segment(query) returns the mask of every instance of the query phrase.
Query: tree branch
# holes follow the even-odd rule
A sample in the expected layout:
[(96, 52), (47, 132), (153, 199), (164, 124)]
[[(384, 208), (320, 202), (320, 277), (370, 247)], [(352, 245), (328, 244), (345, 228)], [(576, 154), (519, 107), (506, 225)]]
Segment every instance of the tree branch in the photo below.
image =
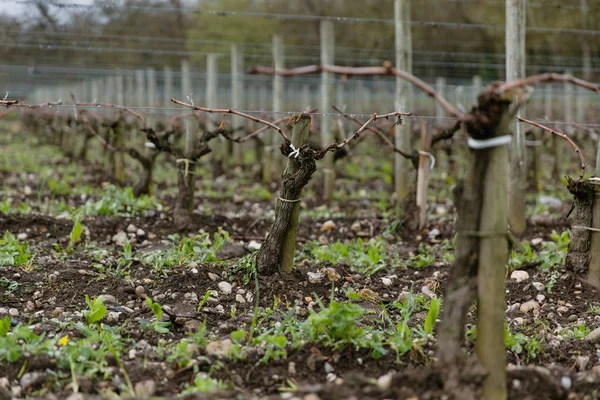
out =
[(393, 75), (412, 83), (429, 96), (434, 98), (444, 109), (449, 115), (461, 119), (465, 116), (452, 105), (432, 87), (417, 77), (405, 71), (392, 67), (391, 63), (385, 62), (382, 67), (347, 67), (331, 65), (312, 65), (288, 69), (282, 69), (276, 70), (272, 67), (258, 66), (249, 69), (248, 74), (260, 74), (286, 76), (286, 77), (323, 72), (329, 72), (343, 75), (352, 76)]
[(575, 150), (578, 155), (580, 159), (582, 172), (578, 180), (574, 182), (576, 183), (582, 180), (584, 176), (587, 164), (586, 163), (582, 152), (578, 146), (574, 143), (572, 139), (565, 134), (559, 132), (535, 122), (525, 119), (521, 117), (516, 117), (520, 121), (529, 124), (551, 133), (560, 137), (567, 141)]
[(453, 138), (454, 134), (461, 128), (461, 121), (457, 121), (453, 126), (440, 132), (433, 136), (432, 141), (432, 146), (436, 143), (445, 140)]
[(402, 116), (408, 116), (412, 115), (411, 113), (393, 112), (386, 114), (378, 115), (375, 113), (355, 132), (340, 143), (333, 142), (329, 144), (318, 152), (314, 159), (320, 159), (324, 157), (326, 153), (332, 150), (339, 149), (347, 145), (351, 141), (357, 139), (361, 133), (367, 129), (369, 124), (379, 119), (387, 119), (393, 116), (397, 117), (397, 124), (400, 124), (402, 120)]
[[(410, 160), (416, 168), (418, 161), (418, 153), (414, 152), (413, 154), (407, 153), (397, 148), (389, 139), (385, 134), (375, 127), (367, 127), (366, 130), (371, 132), (375, 134), (379, 137), (395, 152)], [(332, 104), (332, 108), (342, 116), (362, 127), (365, 124), (357, 118), (351, 115), (345, 113), (338, 107)]]
[(128, 113), (136, 117), (142, 123), (142, 127), (145, 127), (146, 125), (144, 117), (139, 113), (128, 108), (123, 106), (105, 103), (95, 103), (85, 102), (76, 103), (76, 106), (91, 107), (104, 107), (117, 109)]
[(498, 93), (502, 93), (513, 89), (532, 85), (537, 83), (558, 81), (569, 82), (573, 84), (595, 92), (600, 94), (600, 86), (584, 80), (566, 74), (546, 73), (545, 74), (535, 75), (527, 77), (526, 78), (502, 84), (496, 87), (495, 91)]
[(276, 130), (282, 137), (287, 144), (291, 143), (289, 139), (281, 129), (274, 124), (265, 120), (228, 108), (229, 109), (215, 109), (202, 107), (182, 102), (173, 98), (172, 97), (171, 101), (176, 104), (189, 108), (195, 111), (201, 111), (209, 113), (213, 113), (230, 114), (241, 116), (254, 122), (263, 124)]

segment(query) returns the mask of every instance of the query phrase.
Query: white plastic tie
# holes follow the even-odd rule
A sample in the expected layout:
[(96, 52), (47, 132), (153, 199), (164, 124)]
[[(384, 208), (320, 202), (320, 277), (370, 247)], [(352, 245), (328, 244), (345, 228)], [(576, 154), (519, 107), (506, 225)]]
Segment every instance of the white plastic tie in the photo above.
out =
[(192, 97), (193, 95), (193, 93), (190, 93), (192, 94), (186, 96), (188, 100), (193, 107), (195, 107), (195, 105)]
[(156, 145), (154, 143), (150, 142), (145, 142), (145, 147), (149, 148), (153, 148), (154, 150), (156, 147)]
[(430, 158), (430, 170), (432, 170), (434, 168), (436, 161), (435, 157), (431, 153), (424, 151), (421, 151), (417, 152), (421, 155), (422, 155), (426, 156)]
[[(195, 163), (194, 161), (189, 159), (183, 158), (176, 160), (176, 164), (184, 163), (184, 177), (188, 178), (187, 177), (190, 173), (189, 169), (190, 165), (191, 164)], [(187, 181), (186, 184), (187, 186)]]
[(590, 231), (595, 232), (600, 232), (600, 229), (596, 228), (589, 227), (577, 225), (570, 227), (573, 229), (581, 229)]
[(278, 197), (279, 200), (283, 202), (290, 203), (296, 203), (301, 201), (303, 199), (301, 198), (293, 200), (285, 199), (281, 197)]
[(289, 145), (292, 151), (288, 156), (290, 158), (295, 158), (297, 159), (300, 154), (300, 148), (296, 149), (293, 144), (291, 144)]
[(483, 140), (479, 140), (469, 137), (467, 142), (469, 147), (473, 149), (478, 150), (492, 148), (507, 145), (512, 141), (512, 135), (506, 135)]
[(10, 93), (9, 91), (6, 91), (6, 93), (3, 99), (3, 101), (6, 101), (7, 100)]

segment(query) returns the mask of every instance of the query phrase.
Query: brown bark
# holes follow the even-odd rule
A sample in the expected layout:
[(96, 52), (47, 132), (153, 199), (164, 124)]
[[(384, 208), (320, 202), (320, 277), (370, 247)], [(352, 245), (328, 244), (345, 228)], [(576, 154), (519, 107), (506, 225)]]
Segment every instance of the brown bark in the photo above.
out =
[[(572, 227), (582, 226), (587, 227), (592, 227), (592, 210), (594, 195), (593, 186), (587, 181), (575, 182), (569, 178), (568, 190), (574, 197), (574, 207), (569, 218)], [(571, 233), (571, 237), (566, 258), (566, 268), (576, 274), (581, 275), (586, 274), (590, 259), (590, 231), (585, 229), (577, 228), (572, 228)]]
[[(275, 220), (271, 228), (269, 235), (263, 244), (257, 256), (257, 269), (261, 275), (269, 275), (278, 271), (283, 259), (283, 250), (285, 247), (285, 242), (291, 229), (293, 229), (292, 222), (292, 218), (295, 208), (295, 203), (279, 201)], [(280, 194), (281, 198), (289, 200), (295, 200), (300, 198), (303, 187), (309, 182), (313, 174), (317, 169), (315, 161), (315, 153), (308, 144), (300, 148), (300, 153), (297, 161), (299, 165), (296, 173), (283, 173), (282, 187)], [(282, 145), (281, 151), (283, 155), (287, 157), (291, 151), (288, 145)]]
[[(464, 329), (468, 312), (472, 304), (477, 292), (481, 245), (482, 239), (490, 234), (498, 239), (497, 246), (507, 246), (506, 238), (498, 237), (499, 232), (481, 232), (483, 203), (486, 190), (488, 171), (491, 153), (497, 149), (469, 151), (469, 166), (464, 179), (455, 189), (454, 193), (458, 216), (456, 227), (458, 235), (456, 240), (455, 263), (444, 297), (444, 306), (440, 325), (437, 356), (440, 365), (446, 375), (445, 385), (449, 392), (455, 392), (460, 385), (460, 375), (464, 365), (465, 356), (461, 349), (464, 339)], [(475, 139), (482, 140), (506, 134), (507, 111), (512, 99), (497, 95), (491, 90), (483, 93), (479, 99), (479, 107), (473, 110), (471, 119), (464, 124), (469, 135)]]

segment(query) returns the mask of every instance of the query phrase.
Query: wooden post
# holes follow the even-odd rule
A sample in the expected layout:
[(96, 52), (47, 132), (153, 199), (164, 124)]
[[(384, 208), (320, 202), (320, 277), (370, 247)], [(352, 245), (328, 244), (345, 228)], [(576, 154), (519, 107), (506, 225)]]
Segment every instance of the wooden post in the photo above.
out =
[[(522, 234), (526, 227), (526, 218), (525, 214), (526, 202), (526, 181), (527, 173), (525, 139), (523, 131), (515, 120), (512, 124), (515, 133), (511, 148), (509, 199), (509, 224), (514, 234)], [(525, 34), (526, 12), (526, 0), (506, 0), (506, 81), (512, 81), (525, 77)]]
[[(243, 109), (245, 105), (244, 98), (244, 82), (243, 78), (244, 68), (244, 54), (242, 49), (240, 49), (238, 45), (233, 44), (231, 48), (231, 89), (232, 87), (231, 94), (232, 98), (231, 103), (232, 108), (238, 110)], [(244, 165), (244, 159), (243, 144), (239, 143), (232, 146), (231, 153), (233, 156), (233, 160), (236, 165)], [(244, 119), (238, 116), (234, 116), (232, 122), (232, 128), (236, 130), (243, 127), (244, 123)], [(233, 143), (228, 141), (228, 145)]]
[[(189, 96), (193, 96), (193, 92), (190, 73), (190, 68), (188, 60), (182, 60), (181, 65), (181, 94), (184, 99)], [(188, 117), (184, 119), (185, 133), (185, 145), (184, 149), (185, 153), (189, 153), (195, 144), (196, 140), (196, 129), (191, 130), (191, 124)]]
[(173, 85), (173, 72), (170, 67), (166, 66), (163, 69), (163, 81), (164, 79), (163, 88), (163, 99), (162, 103), (164, 108), (169, 108), (173, 105), (170, 100), (174, 96)]
[[(560, 162), (561, 158), (560, 151), (560, 144), (561, 140), (557, 135), (552, 135), (550, 141), (551, 139), (551, 151), (553, 158), (552, 171), (552, 179), (560, 182)], [(544, 90), (544, 118), (547, 120), (552, 120), (553, 116), (553, 94), (554, 88), (552, 84), (547, 84)]]
[[(437, 76), (435, 85), (436, 87), (436, 92), (442, 96), (445, 96), (446, 86), (446, 79), (443, 77), (438, 77)], [(446, 113), (444, 109), (439, 102), (435, 102), (436, 113), (435, 111), (435, 113), (437, 118), (442, 118), (446, 116)], [(442, 125), (439, 120), (437, 125)]]
[[(197, 127), (192, 125), (187, 117), (185, 120), (185, 144), (183, 158), (176, 160), (178, 172), (178, 187), (179, 191), (174, 210), (174, 221), (176, 226), (180, 229), (184, 228), (189, 224), (194, 207), (194, 198), (196, 165), (194, 160), (189, 159), (197, 143)], [(181, 83), (182, 99), (192, 95), (192, 87), (189, 64), (187, 60), (182, 60), (181, 69), (182, 78)]]
[[(147, 105), (150, 107), (157, 107), (157, 89), (156, 74), (154, 68), (146, 68), (147, 92)], [(157, 119), (154, 110), (148, 109), (147, 114), (146, 122), (148, 126), (153, 126)]]
[(139, 107), (146, 105), (145, 93), (144, 80), (144, 70), (136, 70), (135, 73), (136, 95), (135, 103), (134, 105)]
[[(275, 161), (274, 137), (275, 133), (271, 131), (267, 131), (265, 137), (265, 146), (263, 154), (263, 182), (269, 184), (272, 180)], [(272, 110), (276, 112), (280, 112), (283, 111), (284, 84), (283, 77), (274, 74), (273, 79)], [(279, 70), (285, 68), (284, 63), (284, 45), (282, 35), (274, 35), (272, 41), (273, 60), (275, 70)]]
[[(335, 40), (334, 25), (333, 21), (321, 20), (320, 27), (321, 65), (333, 65), (335, 56)], [(335, 174), (332, 154), (328, 154), (324, 159), (323, 178), (323, 198), (325, 202), (330, 202), (332, 198), (335, 184)], [(324, 113), (328, 113), (331, 107), (332, 101), (332, 94), (334, 83), (334, 75), (329, 72), (321, 72), (321, 93), (320, 112)], [(333, 141), (334, 136), (333, 121), (331, 117), (324, 114), (321, 118), (321, 135), (323, 147)]]
[(100, 100), (98, 96), (99, 92), (98, 87), (98, 83), (97, 79), (94, 79), (93, 81), (92, 79), (90, 91), (91, 97), (89, 100), (92, 102), (97, 102)]
[[(218, 54), (214, 53), (211, 53), (207, 55), (206, 63), (207, 61), (206, 68), (206, 104), (208, 108), (215, 108), (217, 105), (217, 60)], [(217, 118), (218, 117), (208, 113), (207, 120), (206, 129), (210, 131), (215, 130), (218, 125)]]
[(308, 84), (303, 84), (302, 88), (301, 101), (302, 102), (301, 106), (301, 110), (305, 110), (309, 108), (311, 106), (310, 85)]
[[(456, 227), (457, 234), (454, 267), (444, 295), (444, 307), (438, 337), (438, 360), (445, 373), (445, 385), (447, 389), (457, 388), (461, 384), (461, 369), (464, 365), (462, 345), (464, 341), (464, 328), (468, 312), (476, 295), (478, 306), (476, 351), (479, 359), (487, 373), (483, 386), (483, 397), (487, 400), (505, 400), (507, 396), (506, 385), (506, 351), (504, 339), (505, 277), (508, 252), (506, 231), (507, 225), (508, 156), (509, 148), (506, 141), (494, 145), (486, 144), (489, 139), (504, 137), (509, 134), (509, 124), (515, 116), (509, 110), (511, 102), (506, 96), (499, 96), (490, 91), (480, 96), (478, 107), (480, 113), (474, 115), (474, 121), (465, 124), (466, 130), (471, 135), (468, 166), (464, 180), (456, 186), (454, 193), (458, 216)], [(479, 115), (486, 116), (483, 121)]]
[[(596, 231), (592, 231), (590, 235), (590, 258), (587, 278), (588, 282), (597, 288), (600, 288), (600, 232)], [(600, 182), (594, 179), (587, 181), (592, 183), (594, 193), (592, 209), (592, 228), (597, 230), (600, 229)], [(600, 171), (598, 167), (598, 160), (595, 175), (599, 176)], [(600, 151), (598, 157), (600, 157)]]
[(157, 97), (156, 99), (157, 89), (156, 74), (154, 68), (149, 68), (146, 70), (147, 86), (147, 100), (149, 107), (153, 107), (157, 106)]
[(501, 236), (506, 231), (508, 208), (507, 204), (509, 152), (508, 146), (500, 146), (489, 150), (489, 162), (487, 170), (484, 176), (484, 183), (483, 201), (481, 209), (480, 232), (493, 232), (493, 235), (483, 235), (480, 240), (478, 282), (478, 311), (476, 348), (479, 359), (488, 373), (483, 384), (483, 397), (487, 400), (503, 400), (507, 399), (506, 380), (506, 350), (504, 338), (505, 308), (505, 284), (506, 264), (508, 260), (508, 248), (505, 237)]
[(123, 75), (119, 73), (115, 78), (116, 98), (116, 103), (119, 105), (125, 105), (125, 95), (124, 80)]
[(431, 138), (431, 132), (425, 119), (421, 119), (421, 146), (419, 156), (418, 175), (416, 199), (416, 202), (419, 209), (419, 229), (423, 229), (425, 226), (428, 208), (427, 196), (429, 176), (431, 161), (430, 157), (432, 136)]
[(125, 99), (126, 105), (131, 106), (135, 105), (135, 84), (134, 77), (133, 73), (130, 71), (126, 74), (125, 79)]
[[(394, 4), (396, 68), (412, 74), (412, 45), (410, 25), (410, 20), (411, 10), (410, 0), (395, 0)], [(396, 198), (399, 205), (406, 197), (410, 192), (409, 173), (411, 166), (410, 161), (398, 154), (394, 152), (394, 181)], [(401, 78), (396, 76), (395, 110), (410, 111), (410, 106), (409, 101), (410, 85)], [(411, 135), (410, 120), (407, 120), (404, 127), (398, 125), (395, 128), (394, 143), (397, 148), (407, 153), (411, 153)]]
[(478, 103), (478, 97), (481, 92), (482, 86), (482, 81), (481, 76), (477, 75), (475, 75), (474, 77), (473, 75), (472, 88), (472, 106), (476, 106)]
[[(573, 102), (574, 94), (574, 88), (572, 84), (568, 82), (564, 82), (564, 120), (567, 122), (574, 122), (574, 100)], [(574, 126), (567, 123), (564, 128), (564, 132), (568, 135), (572, 135), (575, 131)], [(565, 71), (565, 73), (570, 75), (572, 71)]]
[[(587, 35), (581, 35), (582, 55), (583, 75), (583, 79), (588, 81), (592, 81), (592, 60), (591, 49), (588, 40)], [(580, 0), (581, 27), (584, 30), (588, 29), (589, 25), (589, 9), (587, 4), (587, 0)]]

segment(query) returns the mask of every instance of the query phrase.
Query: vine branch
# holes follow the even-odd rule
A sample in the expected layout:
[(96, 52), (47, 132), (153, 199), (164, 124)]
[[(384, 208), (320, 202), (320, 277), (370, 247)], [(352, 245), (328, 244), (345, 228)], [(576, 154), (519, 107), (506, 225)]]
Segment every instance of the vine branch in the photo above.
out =
[(578, 146), (574, 142), (574, 141), (565, 134), (557, 131), (535, 122), (521, 117), (516, 117), (520, 121), (534, 126), (558, 136), (567, 141), (575, 150), (579, 157), (581, 164), (581, 168), (582, 170), (578, 180), (574, 182), (576, 183), (582, 180), (584, 176), (587, 164), (586, 163), (582, 152)]
[(289, 139), (282, 129), (275, 125), (275, 124), (265, 120), (228, 108), (219, 109), (202, 107), (180, 101), (176, 99), (172, 98), (171, 101), (176, 104), (189, 108), (195, 111), (200, 111), (209, 113), (213, 113), (230, 114), (237, 115), (250, 120), (256, 123), (260, 123), (272, 128), (278, 132), (287, 144), (291, 143)]

